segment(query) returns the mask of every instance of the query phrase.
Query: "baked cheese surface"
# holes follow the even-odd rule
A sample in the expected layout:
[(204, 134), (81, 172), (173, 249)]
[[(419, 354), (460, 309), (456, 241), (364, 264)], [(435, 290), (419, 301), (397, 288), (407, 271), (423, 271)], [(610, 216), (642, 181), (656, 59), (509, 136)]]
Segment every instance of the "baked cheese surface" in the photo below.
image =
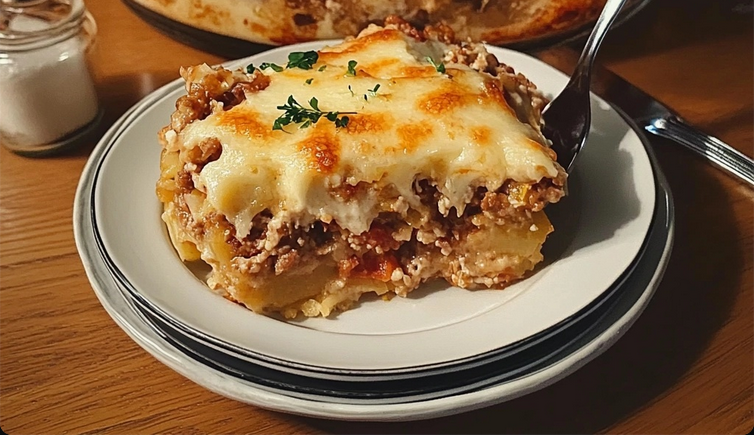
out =
[[(356, 235), (368, 230), (373, 219), (381, 212), (398, 211), (394, 202), (388, 206), (376, 191), (391, 190), (410, 204), (420, 204), (414, 188), (416, 180), (429, 179), (442, 194), (446, 212), (460, 215), (478, 186), (495, 192), (507, 179), (530, 184), (559, 173), (539, 129), (521, 121), (505, 96), (500, 79), (462, 64), (443, 63), (444, 45), (438, 41), (419, 42), (394, 29), (374, 28), (356, 38), (320, 51), (318, 61), (311, 69), (286, 68), (278, 72), (269, 67), (262, 72), (270, 78), (269, 87), (247, 95), (245, 100), (228, 110), (219, 110), (186, 126), (175, 139), (189, 149), (215, 137), (223, 146), (219, 159), (208, 163), (193, 180), (196, 187), (206, 193), (207, 201), (234, 225), (239, 239), (249, 233), (254, 216), (267, 208), (274, 216), (284, 215), (302, 224), (318, 220), (336, 223)], [(346, 126), (338, 126), (324, 116), (305, 128), (293, 122), (276, 131), (272, 127), (291, 97), (304, 108), (349, 117)], [(356, 199), (332, 194), (337, 190), (365, 183), (375, 188)]]

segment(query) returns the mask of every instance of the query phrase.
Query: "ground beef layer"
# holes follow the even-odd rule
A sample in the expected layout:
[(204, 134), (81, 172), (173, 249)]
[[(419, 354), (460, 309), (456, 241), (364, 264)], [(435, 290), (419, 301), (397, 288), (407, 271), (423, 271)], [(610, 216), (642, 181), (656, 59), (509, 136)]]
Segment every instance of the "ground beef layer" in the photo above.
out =
[[(287, 212), (273, 213), (266, 208), (254, 217), (248, 234), (240, 236), (226, 217), (212, 208), (203, 191), (195, 185), (195, 178), (207, 164), (218, 159), (224, 150), (221, 142), (211, 136), (190, 149), (175, 143), (175, 135), (189, 124), (217, 110), (227, 110), (243, 101), (250, 93), (262, 91), (269, 85), (269, 79), (261, 73), (248, 74), (208, 68), (202, 69), (184, 69), (182, 73), (187, 82), (187, 94), (179, 99), (170, 124), (160, 134), (163, 148), (157, 194), (164, 206), (163, 218), (167, 224), (171, 240), (184, 261), (206, 261), (214, 269), (208, 284), (223, 295), (258, 312), (269, 313), (277, 312), (287, 317), (329, 315), (335, 311), (348, 309), (367, 292), (386, 297), (393, 295), (404, 296), (427, 280), (441, 278), (462, 288), (501, 288), (526, 276), (542, 259), (540, 249), (552, 228), (543, 211), (546, 205), (557, 201), (564, 195), (565, 173), (530, 183), (509, 180), (493, 192), (481, 187), (469, 187), (468, 201), (463, 210), (451, 209), (437, 187), (437, 180), (422, 178), (414, 180), (413, 191), (421, 199), (420, 204), (410, 204), (394, 188), (366, 183), (332, 185), (329, 193), (333, 201), (348, 202), (367, 196), (376, 196), (385, 211), (379, 214), (367, 231), (357, 234), (340, 226), (337, 221), (308, 220)], [(545, 101), (530, 82), (487, 53), (480, 44), (460, 43), (446, 55), (446, 61), (465, 64), (500, 78), (504, 96), (532, 109), (516, 113), (521, 122), (540, 128), (540, 113)], [(426, 29), (422, 33), (393, 17), (389, 23), (418, 39), (433, 38), (448, 43), (453, 36), (442, 29)]]

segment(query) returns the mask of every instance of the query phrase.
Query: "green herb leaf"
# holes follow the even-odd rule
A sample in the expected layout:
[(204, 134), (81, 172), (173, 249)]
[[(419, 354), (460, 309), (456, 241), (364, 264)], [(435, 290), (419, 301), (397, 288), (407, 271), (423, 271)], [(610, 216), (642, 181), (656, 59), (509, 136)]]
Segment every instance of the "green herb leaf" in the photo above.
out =
[[(285, 105), (277, 106), (278, 111), (283, 109), (284, 113), (274, 121), (272, 129), (285, 131), (283, 127), (292, 123), (301, 123), (300, 129), (307, 128), (316, 123), (324, 116), (328, 120), (335, 123), (336, 127), (345, 127), (348, 123), (348, 117), (346, 116), (339, 118), (340, 112), (322, 112), (318, 106), (318, 101), (316, 97), (312, 97), (309, 102), (311, 109), (305, 108), (298, 103), (292, 95), (290, 95)], [(354, 114), (357, 112), (343, 112), (350, 114)]]
[(256, 69), (253, 63), (246, 66), (246, 71), (248, 74), (252, 74), (255, 70)]
[(348, 85), (348, 89), (350, 92), (353, 97), (355, 94), (352, 89), (351, 85)]
[(327, 65), (323, 65), (317, 70), (320, 72), (324, 71), (326, 69)]
[(355, 68), (357, 64), (357, 61), (353, 60), (350, 60), (348, 63), (348, 71), (347, 75), (352, 76), (356, 76), (357, 73), (356, 72)]
[(302, 69), (307, 70), (311, 69), (313, 65), (317, 62), (318, 58), (318, 53), (315, 51), (309, 51), (305, 52), (293, 52), (288, 55), (288, 61), (287, 68), (298, 68)]
[(283, 71), (283, 67), (280, 66), (274, 63), (269, 63), (265, 62), (259, 65), (261, 70), (265, 70), (269, 68), (273, 69), (275, 72), (279, 72)]
[(374, 88), (369, 90), (368, 89), (368, 94), (373, 97), (375, 97), (377, 92), (380, 87), (380, 84), (376, 84)]
[(431, 57), (427, 57), (428, 62), (436, 69), (436, 71), (444, 75), (446, 71), (444, 63), (440, 62), (439, 64), (435, 63), (435, 62)]
[(280, 117), (275, 120), (273, 124), (273, 130), (283, 130), (283, 126), (288, 124), (290, 123), (290, 119), (285, 117)]
[(310, 85), (312, 83), (313, 79), (314, 78), (310, 78), (308, 79), (304, 82), (308, 85)]

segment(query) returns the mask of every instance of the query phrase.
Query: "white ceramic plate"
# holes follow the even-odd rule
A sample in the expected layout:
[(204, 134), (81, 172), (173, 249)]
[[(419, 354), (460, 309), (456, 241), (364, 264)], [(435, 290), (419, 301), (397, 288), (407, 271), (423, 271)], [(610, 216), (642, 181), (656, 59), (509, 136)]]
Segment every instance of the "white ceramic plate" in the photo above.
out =
[[(541, 354), (541, 347), (551, 348), (563, 342), (562, 337), (590, 322), (605, 312), (623, 290), (623, 285), (637, 266), (638, 259), (614, 285), (586, 308), (560, 324), (510, 346), (494, 351), (449, 363), (417, 367), (410, 369), (377, 372), (353, 370), (325, 370), (314, 367), (304, 367), (284, 361), (261, 358), (237, 348), (230, 348), (208, 337), (195, 334), (182, 325), (162, 316), (134, 295), (128, 284), (123, 282), (119, 272), (113, 269), (108, 259), (104, 259), (106, 266), (118, 285), (139, 311), (167, 335), (181, 343), (201, 359), (209, 359), (229, 367), (232, 373), (247, 373), (249, 377), (262, 378), (271, 383), (275, 377), (285, 382), (290, 375), (329, 381), (344, 381), (352, 383), (368, 383), (373, 386), (380, 382), (385, 383), (399, 381), (413, 385), (400, 385), (401, 390), (415, 388), (418, 379), (435, 391), (442, 386), (435, 379), (453, 376), (455, 383), (458, 377), (494, 364), (494, 372), (510, 376), (512, 371), (521, 370), (524, 365), (532, 363), (532, 353)], [(331, 386), (326, 389), (336, 391)], [(646, 246), (639, 257), (646, 251)]]
[[(97, 146), (103, 156), (90, 162), (94, 177), (93, 197), (94, 225), (106, 254), (136, 294), (157, 311), (201, 335), (258, 355), (307, 367), (338, 370), (387, 371), (444, 364), (499, 349), (536, 334), (572, 316), (605, 291), (634, 260), (646, 236), (655, 206), (655, 186), (652, 166), (637, 133), (600, 98), (593, 98), (593, 130), (570, 184), (573, 195), (557, 207), (574, 213), (556, 221), (563, 223), (553, 236), (562, 249), (534, 276), (503, 291), (467, 291), (436, 283), (417, 290), (408, 299), (396, 298), (390, 302), (370, 301), (333, 319), (309, 319), (293, 323), (251, 313), (213, 293), (180, 262), (167, 237), (160, 216), (160, 205), (154, 194), (160, 151), (155, 134), (167, 123), (176, 99), (183, 93), (182, 84), (176, 80), (137, 105), (127, 120)], [(528, 77), (548, 94), (555, 94), (565, 85), (566, 77), (548, 65), (521, 53), (490, 47), (490, 51)], [(235, 63), (285, 62), (288, 52), (315, 49), (323, 44), (318, 42), (280, 48)], [(549, 211), (558, 215), (556, 206)]]
[[(245, 378), (263, 379), (263, 383), (291, 384), (290, 378), (308, 378), (297, 382), (313, 385), (310, 389), (338, 392), (328, 381), (345, 381), (351, 383), (367, 383), (374, 394), (357, 394), (361, 396), (397, 396), (394, 384), (404, 391), (421, 389), (436, 391), (445, 390), (448, 383), (459, 384), (459, 377), (480, 379), (480, 372), (484, 370), (486, 378), (490, 371), (510, 376), (531, 364), (535, 355), (542, 355), (542, 348), (551, 349), (555, 346), (564, 345), (575, 330), (580, 330), (603, 314), (625, 290), (623, 285), (630, 277), (648, 248), (649, 236), (634, 262), (612, 286), (585, 308), (563, 322), (509, 346), (490, 352), (450, 363), (381, 372), (372, 372), (345, 370), (322, 370), (315, 367), (303, 367), (283, 361), (266, 359), (239, 349), (225, 346), (210, 337), (197, 334), (183, 325), (154, 311), (151, 306), (135, 296), (128, 282), (124, 281), (118, 269), (113, 267), (106, 255), (101, 256), (117, 284), (150, 324), (154, 324), (171, 339), (201, 360), (211, 360), (215, 363), (226, 367), (229, 373), (239, 374)], [(658, 214), (665, 215), (660, 203), (655, 211), (655, 220), (650, 229), (657, 225)], [(376, 386), (384, 386), (383, 390), (391, 390), (386, 392), (374, 391)], [(463, 379), (464, 387), (471, 388), (471, 383)], [(326, 380), (324, 385), (311, 379)], [(658, 192), (663, 198), (665, 194)]]
[[(98, 248), (92, 239), (92, 218), (86, 191), (91, 189), (92, 173), (90, 164), (84, 172), (74, 208), (74, 229), (78, 248), (88, 276), (100, 301), (113, 318), (134, 340), (158, 359), (184, 376), (213, 391), (234, 399), (269, 409), (303, 415), (337, 419), (379, 421), (411, 420), (436, 417), (463, 412), (513, 399), (551, 384), (571, 373), (607, 349), (630, 327), (646, 306), (660, 280), (668, 261), (673, 239), (673, 204), (666, 184), (658, 170), (660, 200), (646, 250), (625, 286), (625, 291), (613, 307), (588, 331), (526, 371), (511, 379), (507, 378), (473, 391), (422, 400), (393, 403), (364, 403), (358, 400), (332, 402), (322, 397), (297, 394), (248, 381), (208, 367), (190, 358), (168, 343), (134, 311), (127, 298), (122, 295), (98, 253)], [(96, 150), (94, 155), (103, 153)]]

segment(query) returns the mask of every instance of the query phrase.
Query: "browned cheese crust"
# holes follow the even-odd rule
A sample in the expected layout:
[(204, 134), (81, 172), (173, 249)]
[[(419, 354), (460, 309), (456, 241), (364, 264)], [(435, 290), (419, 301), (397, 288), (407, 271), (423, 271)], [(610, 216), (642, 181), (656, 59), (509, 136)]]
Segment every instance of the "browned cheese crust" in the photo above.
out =
[[(270, 78), (260, 73), (246, 74), (220, 68), (194, 81), (188, 68), (181, 71), (187, 82), (187, 94), (178, 100), (170, 124), (159, 134), (163, 149), (157, 195), (165, 206), (165, 215), (174, 243), (186, 260), (200, 260), (200, 251), (212, 250), (214, 259), (206, 260), (216, 269), (211, 284), (228, 297), (261, 312), (281, 312), (289, 318), (302, 312), (306, 315), (326, 315), (335, 310), (348, 308), (364, 291), (348, 293), (348, 289), (332, 287), (331, 280), (338, 279), (350, 286), (361, 286), (379, 294), (395, 294), (403, 296), (431, 278), (440, 277), (455, 285), (467, 288), (503, 287), (521, 278), (540, 261), (539, 246), (552, 229), (542, 211), (547, 204), (557, 202), (564, 194), (566, 175), (559, 166), (558, 176), (529, 184), (509, 180), (494, 192), (477, 186), (460, 216), (443, 209), (443, 199), (432, 179), (417, 179), (413, 186), (414, 192), (421, 200), (421, 205), (409, 206), (397, 192), (387, 188), (378, 189), (368, 183), (334, 185), (329, 190), (334, 201), (347, 201), (377, 194), (383, 210), (364, 233), (356, 234), (342, 227), (336, 222), (315, 221), (305, 225), (275, 219), (268, 209), (253, 217), (250, 233), (239, 239), (234, 227), (224, 215), (214, 212), (197, 220), (189, 202), (204, 202), (206, 195), (193, 184), (196, 177), (208, 163), (217, 160), (223, 151), (221, 142), (212, 137), (191, 148), (169, 149), (166, 134), (179, 134), (187, 125), (206, 117), (222, 103), (222, 110), (226, 111), (269, 86)], [(519, 120), (539, 130), (541, 126), (541, 111), (546, 101), (531, 82), (472, 43), (459, 43), (446, 56), (446, 61), (464, 64), (498, 78), (503, 88), (497, 90), (506, 100), (518, 98), (510, 107), (529, 107), (516, 112)], [(496, 226), (506, 228), (511, 239), (519, 239), (535, 247), (537, 251), (526, 255), (504, 255), (483, 248), (489, 230)], [(398, 17), (389, 17), (385, 23), (418, 40), (456, 41), (453, 31), (445, 26), (428, 27), (421, 31)], [(323, 265), (336, 272), (338, 277), (321, 278), (319, 285), (331, 285), (328, 289), (311, 289), (309, 294), (272, 295), (271, 281), (278, 286), (290, 285), (287, 277), (318, 283), (318, 271)], [(327, 153), (321, 151), (320, 155), (326, 167)], [(361, 128), (355, 120), (348, 128)]]

